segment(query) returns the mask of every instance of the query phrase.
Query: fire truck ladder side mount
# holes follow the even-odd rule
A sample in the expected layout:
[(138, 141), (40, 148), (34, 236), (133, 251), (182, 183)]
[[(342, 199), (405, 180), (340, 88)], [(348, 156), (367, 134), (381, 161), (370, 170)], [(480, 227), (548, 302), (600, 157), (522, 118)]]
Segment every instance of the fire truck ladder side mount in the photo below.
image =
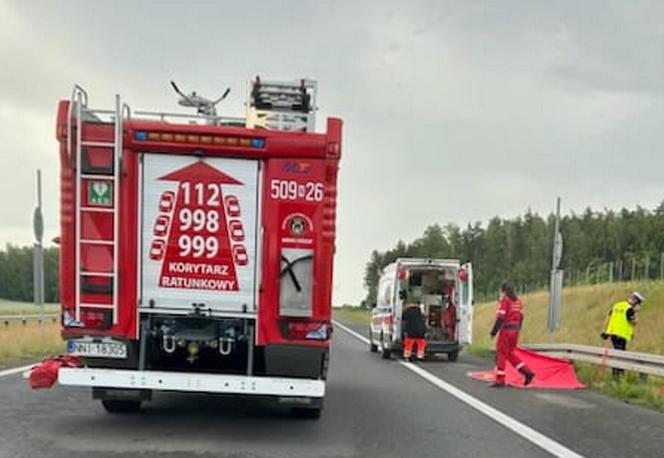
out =
[[(71, 149), (72, 125), (72, 118), (75, 118), (75, 173), (76, 177), (75, 196), (75, 253), (76, 259), (75, 294), (75, 320), (80, 324), (81, 308), (112, 310), (112, 325), (118, 324), (118, 292), (119, 280), (118, 276), (119, 248), (119, 183), (121, 175), (121, 162), (123, 147), (123, 114), (130, 111), (127, 105), (123, 106), (119, 95), (115, 95), (115, 110), (100, 110), (88, 108), (88, 93), (81, 86), (75, 85), (72, 94), (68, 119), (68, 149)], [(111, 213), (113, 219), (111, 239), (83, 239), (82, 234), (82, 219), (84, 214)], [(81, 303), (82, 277), (98, 277), (111, 278), (111, 304), (93, 302)], [(82, 269), (82, 247), (91, 245), (104, 246), (112, 246), (112, 271), (91, 271)], [(112, 184), (112, 201), (110, 206), (98, 207), (82, 204), (82, 190), (85, 180), (102, 180)], [(112, 150), (112, 173), (108, 174), (91, 173), (83, 168), (83, 147), (100, 148), (108, 148)], [(83, 120), (101, 122), (102, 115), (109, 116), (113, 125), (113, 142), (97, 141), (90, 141), (83, 138)], [(76, 112), (72, 117), (72, 106)], [(71, 151), (68, 151), (71, 159)]]

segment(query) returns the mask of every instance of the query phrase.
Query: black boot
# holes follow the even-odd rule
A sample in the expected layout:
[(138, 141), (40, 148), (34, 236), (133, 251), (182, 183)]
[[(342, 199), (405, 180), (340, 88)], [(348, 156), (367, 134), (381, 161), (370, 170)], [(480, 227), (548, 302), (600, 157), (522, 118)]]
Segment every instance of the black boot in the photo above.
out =
[(534, 373), (528, 368), (525, 367), (519, 370), (523, 374), (524, 378), (524, 386), (528, 386), (532, 381), (535, 376), (535, 373)]

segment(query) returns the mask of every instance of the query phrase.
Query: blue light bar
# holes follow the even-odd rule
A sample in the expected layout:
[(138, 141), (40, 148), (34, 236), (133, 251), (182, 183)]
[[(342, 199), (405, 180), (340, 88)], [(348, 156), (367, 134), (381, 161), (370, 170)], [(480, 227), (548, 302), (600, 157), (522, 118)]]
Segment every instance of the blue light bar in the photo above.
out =
[(147, 132), (141, 131), (137, 131), (134, 136), (135, 140), (140, 141), (145, 141), (148, 139), (148, 135)]
[(265, 139), (257, 138), (253, 138), (251, 141), (251, 146), (254, 148), (264, 148), (265, 146)]

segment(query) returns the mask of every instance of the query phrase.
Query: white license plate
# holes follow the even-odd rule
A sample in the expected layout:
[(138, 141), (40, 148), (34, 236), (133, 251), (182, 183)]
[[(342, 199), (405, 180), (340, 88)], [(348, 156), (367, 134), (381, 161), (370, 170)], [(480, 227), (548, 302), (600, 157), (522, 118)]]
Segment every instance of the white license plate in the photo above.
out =
[(79, 341), (72, 340), (67, 343), (67, 353), (78, 356), (107, 358), (126, 359), (127, 357), (127, 349), (125, 343), (113, 342), (101, 342)]

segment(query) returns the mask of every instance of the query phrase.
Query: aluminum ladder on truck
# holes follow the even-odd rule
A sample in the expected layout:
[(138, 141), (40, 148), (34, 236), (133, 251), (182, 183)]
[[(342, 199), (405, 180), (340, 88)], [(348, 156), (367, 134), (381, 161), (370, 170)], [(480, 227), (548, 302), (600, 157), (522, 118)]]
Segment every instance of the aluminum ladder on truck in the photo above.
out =
[[(75, 85), (70, 104), (68, 120), (68, 150), (72, 147), (72, 131), (75, 127), (74, 145), (75, 149), (75, 254), (76, 258), (75, 287), (75, 324), (81, 325), (81, 309), (111, 312), (110, 324), (116, 325), (118, 321), (118, 297), (119, 225), (119, 200), (123, 131), (123, 111), (129, 108), (122, 105), (118, 94), (115, 98), (115, 110), (102, 110), (88, 108), (88, 93), (81, 86)], [(104, 166), (93, 165), (91, 158), (91, 149), (102, 155), (110, 153), (110, 161)], [(98, 269), (99, 260), (107, 260), (111, 258), (107, 266)], [(107, 128), (109, 124), (113, 127), (112, 142)], [(88, 267), (92, 259), (97, 266)], [(72, 118), (75, 118), (75, 126), (72, 126)], [(101, 117), (110, 117), (105, 122)], [(86, 203), (81, 202), (85, 194)], [(89, 123), (84, 129), (83, 122)], [(104, 314), (105, 321), (109, 315)], [(72, 154), (68, 151), (70, 159)], [(108, 214), (111, 219), (109, 224)]]
[(310, 132), (315, 131), (315, 119), (317, 88), (317, 84), (314, 80), (305, 79), (290, 81), (265, 81), (258, 77), (247, 84), (246, 123), (246, 128), (260, 128), (274, 130)]

